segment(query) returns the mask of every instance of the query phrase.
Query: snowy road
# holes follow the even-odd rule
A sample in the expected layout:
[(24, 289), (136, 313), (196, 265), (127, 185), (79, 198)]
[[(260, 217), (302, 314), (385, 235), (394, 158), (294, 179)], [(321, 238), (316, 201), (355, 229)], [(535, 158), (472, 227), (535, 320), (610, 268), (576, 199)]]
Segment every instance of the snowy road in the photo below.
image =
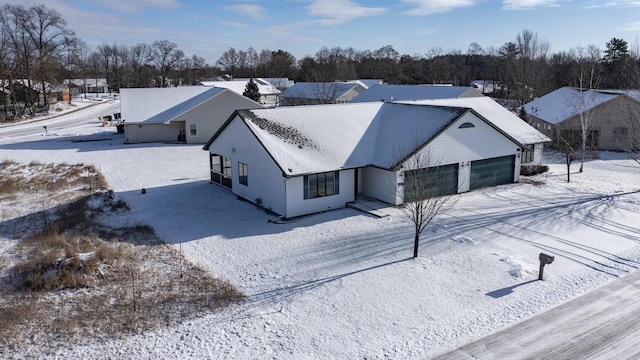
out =
[(474, 359), (584, 359), (588, 358), (609, 359), (640, 359), (640, 289), (640, 272), (636, 271), (630, 275), (619, 278), (595, 290), (534, 317), (471, 343), (436, 358), (441, 360)]
[(98, 124), (98, 118), (107, 115), (112, 115), (113, 113), (120, 112), (120, 102), (111, 100), (81, 108), (73, 112), (65, 114), (62, 116), (45, 119), (28, 123), (24, 123), (0, 127), (0, 141), (13, 139), (21, 137), (44, 134), (43, 126), (47, 126), (47, 132), (55, 132), (75, 129), (79, 126), (91, 122)]

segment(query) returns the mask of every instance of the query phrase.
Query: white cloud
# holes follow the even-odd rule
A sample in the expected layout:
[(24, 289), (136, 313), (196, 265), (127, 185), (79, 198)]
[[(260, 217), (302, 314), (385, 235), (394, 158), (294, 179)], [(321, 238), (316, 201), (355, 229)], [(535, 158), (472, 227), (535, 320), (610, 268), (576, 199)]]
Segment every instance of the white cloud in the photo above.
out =
[(640, 21), (638, 21), (636, 22), (629, 23), (621, 30), (624, 31), (636, 32), (640, 31)]
[(177, 0), (100, 0), (98, 3), (102, 6), (121, 12), (139, 12), (145, 10), (152, 9), (169, 10), (181, 7), (183, 5)]
[(288, 25), (282, 25), (280, 26), (271, 26), (264, 28), (263, 33), (268, 36), (270, 37), (279, 38), (283, 38), (288, 37), (291, 35), (291, 31), (292, 27)]
[(231, 27), (238, 28), (249, 28), (250, 26), (249, 24), (237, 22), (224, 21), (220, 21), (220, 24)]
[(475, 5), (476, 0), (401, 0), (405, 3), (415, 7), (414, 8), (405, 12), (406, 14), (411, 15), (428, 15), (436, 13), (444, 12), (463, 7), (469, 7)]
[(596, 8), (617, 7), (635, 7), (640, 6), (640, 1), (636, 0), (608, 0), (604, 1), (592, 1), (586, 8)]
[(311, 16), (322, 17), (318, 22), (323, 25), (335, 25), (345, 23), (351, 20), (363, 17), (374, 16), (383, 14), (388, 11), (386, 8), (378, 7), (366, 7), (360, 6), (350, 0), (313, 0), (311, 4), (307, 7)]
[(237, 13), (241, 15), (247, 16), (253, 19), (264, 19), (267, 17), (265, 8), (258, 5), (248, 4), (244, 4), (240, 5), (234, 5), (223, 7), (226, 9), (233, 12)]
[(502, 9), (505, 10), (519, 10), (532, 9), (538, 7), (545, 7), (558, 6), (558, 0), (503, 0), (502, 3), (503, 4)]

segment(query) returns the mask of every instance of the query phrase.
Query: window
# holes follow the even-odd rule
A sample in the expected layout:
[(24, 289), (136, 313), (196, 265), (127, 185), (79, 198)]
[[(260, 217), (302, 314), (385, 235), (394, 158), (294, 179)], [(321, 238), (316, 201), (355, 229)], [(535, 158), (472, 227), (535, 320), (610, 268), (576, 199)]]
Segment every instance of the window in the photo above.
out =
[(239, 183), (243, 185), (248, 186), (248, 165), (241, 162), (238, 162), (238, 169)]
[(534, 158), (534, 145), (527, 145), (522, 149), (521, 162), (523, 164), (533, 162)]
[(220, 155), (215, 154), (211, 154), (210, 158), (211, 178), (212, 182), (220, 184), (226, 187), (230, 188), (232, 187), (231, 174), (231, 159)]
[(475, 125), (469, 122), (466, 122), (462, 124), (458, 127), (461, 129), (466, 128), (471, 128), (475, 127)]
[(614, 138), (618, 140), (622, 139), (626, 139), (628, 135), (628, 128), (626, 127), (615, 127), (613, 131)]
[(195, 124), (191, 124), (189, 125), (190, 129), (190, 135), (192, 136), (196, 136), (197, 134), (197, 125)]
[(339, 171), (334, 172), (329, 172), (310, 175), (304, 175), (304, 199), (309, 199), (339, 194)]
[(223, 160), (222, 173), (226, 176), (230, 177), (232, 176), (231, 169), (231, 159), (226, 157), (224, 157)]

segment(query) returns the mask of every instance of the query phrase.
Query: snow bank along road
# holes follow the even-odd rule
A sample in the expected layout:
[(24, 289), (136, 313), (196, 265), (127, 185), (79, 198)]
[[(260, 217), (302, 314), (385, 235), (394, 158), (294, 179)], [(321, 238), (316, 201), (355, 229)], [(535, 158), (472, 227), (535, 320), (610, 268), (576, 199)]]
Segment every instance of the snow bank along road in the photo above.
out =
[(534, 317), (452, 351), (435, 359), (442, 360), (491, 359), (640, 359), (640, 283), (640, 272), (636, 271), (630, 275), (615, 280), (595, 290)]

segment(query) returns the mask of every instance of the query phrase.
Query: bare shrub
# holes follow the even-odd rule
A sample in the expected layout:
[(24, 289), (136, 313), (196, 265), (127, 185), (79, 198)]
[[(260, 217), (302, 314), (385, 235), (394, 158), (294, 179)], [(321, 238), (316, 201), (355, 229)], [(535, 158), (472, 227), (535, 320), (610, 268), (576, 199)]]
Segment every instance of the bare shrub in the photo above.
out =
[(520, 175), (525, 176), (532, 176), (547, 172), (549, 170), (548, 166), (544, 165), (522, 165), (521, 168)]

